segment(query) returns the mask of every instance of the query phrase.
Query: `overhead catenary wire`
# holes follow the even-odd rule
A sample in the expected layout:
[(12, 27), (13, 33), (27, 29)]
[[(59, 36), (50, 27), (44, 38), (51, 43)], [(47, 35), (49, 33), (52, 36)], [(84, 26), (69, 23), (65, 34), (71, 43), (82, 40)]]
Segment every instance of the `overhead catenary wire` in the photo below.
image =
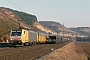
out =
[(48, 19), (51, 19), (49, 17), (44, 10), (40, 5), (38, 1), (39, 0), (36, 0), (37, 3), (42, 10), (44, 12)]
[[(8, 2), (19, 9), (23, 11), (25, 11), (23, 9), (11, 2), (12, 1), (6, 0)], [(44, 10), (40, 5), (38, 1), (36, 0), (37, 3), (44, 13), (47, 17), (49, 20), (50, 18), (49, 17)], [(29, 9), (30, 12), (31, 10), (24, 5), (27, 9)], [(18, 0), (17, 1), (20, 3)]]
[(12, 1), (7, 0), (6, 1), (8, 2), (19, 9), (23, 11), (25, 11), (11, 2)]
[(30, 11), (28, 12), (32, 12), (31, 9), (29, 9), (26, 5), (22, 3), (18, 0), (16, 0), (26, 8)]
[[(19, 9), (23, 11), (25, 11), (11, 2), (12, 1), (7, 0), (6, 1), (8, 2)], [(22, 20), (18, 20), (19, 28), (21, 28), (20, 25), (20, 21)]]

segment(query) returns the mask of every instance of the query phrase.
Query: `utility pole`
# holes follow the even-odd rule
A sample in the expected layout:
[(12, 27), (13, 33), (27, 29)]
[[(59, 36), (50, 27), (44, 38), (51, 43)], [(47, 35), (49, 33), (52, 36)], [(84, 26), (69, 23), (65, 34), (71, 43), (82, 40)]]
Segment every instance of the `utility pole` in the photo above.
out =
[(62, 27), (63, 31), (63, 34), (61, 42), (65, 41), (64, 40), (64, 22)]
[(21, 29), (20, 21), (21, 21), (23, 20), (18, 20), (19, 29)]
[(70, 39), (70, 35), (68, 30), (68, 42)]

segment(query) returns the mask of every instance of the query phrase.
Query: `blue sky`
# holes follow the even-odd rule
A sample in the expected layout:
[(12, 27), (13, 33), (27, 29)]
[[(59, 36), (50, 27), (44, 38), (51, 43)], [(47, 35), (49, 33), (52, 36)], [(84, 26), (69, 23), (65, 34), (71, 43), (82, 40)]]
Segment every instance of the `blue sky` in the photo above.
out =
[(3, 7), (11, 8), (12, 9), (25, 12), (31, 14), (36, 15), (36, 16), (38, 19), (38, 21), (53, 21), (60, 22), (61, 24), (65, 23), (63, 24), (67, 27), (74, 27), (89, 26), (90, 28), (90, 0), (0, 0), (0, 6)]

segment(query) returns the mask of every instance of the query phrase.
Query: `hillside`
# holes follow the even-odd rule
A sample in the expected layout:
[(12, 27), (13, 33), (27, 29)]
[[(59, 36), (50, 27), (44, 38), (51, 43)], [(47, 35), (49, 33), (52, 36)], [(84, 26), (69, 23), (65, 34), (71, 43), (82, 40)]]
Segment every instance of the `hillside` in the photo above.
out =
[(19, 18), (11, 12), (9, 10), (5, 10), (7, 9), (1, 7), (0, 10), (0, 34), (1, 36), (6, 34), (10, 32), (10, 29), (15, 28), (19, 28), (19, 26), (17, 22), (19, 22), (17, 21), (21, 19)]
[(71, 30), (62, 25), (58, 22), (50, 21), (39, 21), (39, 23), (48, 28), (52, 30), (53, 31), (57, 32), (59, 34), (63, 34), (63, 31), (65, 35), (66, 33), (66, 35), (70, 33), (73, 34), (78, 34), (78, 33)]
[(32, 25), (33, 25), (33, 22), (34, 24), (37, 20), (37, 17), (34, 15), (23, 12), (18, 11), (10, 9), (11, 8), (5, 8), (12, 12), (16, 15), (23, 21), (27, 24)]
[(80, 34), (86, 35), (90, 36), (90, 27), (79, 27), (75, 28), (68, 28), (79, 33)]
[(56, 35), (58, 33), (54, 31), (49, 28), (46, 27), (38, 22), (35, 22), (33, 25), (33, 27), (37, 28), (39, 30), (47, 33), (51, 33)]
[(57, 35), (58, 32), (58, 35), (63, 36), (63, 32), (64, 34), (64, 36), (72, 36), (76, 37), (73, 35), (77, 34), (80, 35), (78, 33), (69, 29), (62, 25), (58, 22), (50, 21), (39, 21), (38, 23), (36, 16), (34, 15), (28, 14), (24, 12), (21, 12), (14, 10), (8, 8), (0, 7), (0, 28), (1, 26), (0, 31), (1, 31), (0, 34), (0, 38), (8, 34), (9, 37), (10, 31), (12, 29), (16, 29), (22, 27), (20, 28), (25, 28), (34, 30), (39, 31), (37, 30), (42, 31), (43, 31), (47, 33), (51, 33)]
[[(40, 24), (37, 20), (36, 16), (27, 14), (27, 13), (16, 11), (8, 8), (0, 7), (0, 28), (1, 26), (0, 31), (1, 31), (0, 34), (0, 41), (2, 37), (6, 37), (8, 40), (9, 38), (10, 30), (13, 29), (21, 28), (25, 28), (35, 30), (37, 31), (38, 30), (46, 32), (50, 33), (48, 32), (52, 33), (56, 33), (55, 34), (57, 33), (53, 31), (48, 28), (45, 27)], [(22, 17), (23, 17), (23, 18), (22, 19)], [(30, 20), (30, 18), (31, 18), (31, 19)], [(27, 24), (27, 22), (28, 22), (28, 23)], [(7, 37), (7, 36), (8, 36), (9, 37)]]
[[(22, 12), (21, 12), (7, 8), (7, 9), (11, 11), (15, 14), (20, 18), (21, 18), (22, 21), (29, 25), (31, 25), (33, 30), (38, 30), (43, 31), (49, 33), (49, 32), (52, 33), (56, 34), (56, 32), (49, 29), (49, 28), (43, 26), (45, 25), (40, 24), (37, 20), (36, 16), (34, 15)], [(22, 23), (22, 25), (23, 25), (23, 24)]]

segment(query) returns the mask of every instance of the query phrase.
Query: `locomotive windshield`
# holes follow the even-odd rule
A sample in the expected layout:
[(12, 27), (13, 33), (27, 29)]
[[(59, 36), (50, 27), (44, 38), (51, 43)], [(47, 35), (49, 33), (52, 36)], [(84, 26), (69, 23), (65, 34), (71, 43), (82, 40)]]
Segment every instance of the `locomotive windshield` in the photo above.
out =
[(21, 36), (21, 32), (23, 31), (19, 30), (12, 30), (11, 36)]

